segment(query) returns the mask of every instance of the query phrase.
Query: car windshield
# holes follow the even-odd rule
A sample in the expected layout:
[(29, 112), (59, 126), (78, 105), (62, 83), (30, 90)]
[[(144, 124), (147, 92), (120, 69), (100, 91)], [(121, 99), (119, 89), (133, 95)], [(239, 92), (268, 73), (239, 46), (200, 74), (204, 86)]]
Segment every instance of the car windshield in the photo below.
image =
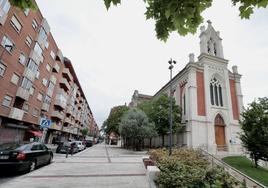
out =
[(20, 143), (5, 143), (0, 145), (0, 150), (16, 150), (14, 149), (19, 150), (25, 150), (29, 145), (30, 144)]

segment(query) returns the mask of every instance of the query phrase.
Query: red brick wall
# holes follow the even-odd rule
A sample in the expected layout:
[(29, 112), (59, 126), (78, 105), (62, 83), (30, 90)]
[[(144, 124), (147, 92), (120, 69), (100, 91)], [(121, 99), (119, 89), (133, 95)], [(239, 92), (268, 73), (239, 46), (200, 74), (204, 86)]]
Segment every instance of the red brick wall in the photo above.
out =
[(233, 117), (235, 120), (239, 120), (239, 116), (238, 105), (236, 91), (235, 85), (235, 81), (231, 79), (229, 80), (230, 84), (231, 100), (232, 103)]
[(203, 72), (198, 72), (197, 70), (196, 74), (197, 90), (197, 114), (200, 116), (205, 116), (206, 114), (205, 103), (205, 99), (204, 82), (204, 76)]

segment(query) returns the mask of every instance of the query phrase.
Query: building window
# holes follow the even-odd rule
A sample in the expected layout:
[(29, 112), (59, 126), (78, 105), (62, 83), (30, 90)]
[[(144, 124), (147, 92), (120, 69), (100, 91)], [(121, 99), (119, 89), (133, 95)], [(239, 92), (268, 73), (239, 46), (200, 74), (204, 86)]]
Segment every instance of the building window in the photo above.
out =
[(43, 78), (42, 83), (44, 86), (47, 86), (48, 82), (49, 81), (45, 78)]
[(50, 55), (52, 58), (54, 60), (56, 56), (54, 52), (55, 51), (51, 51)]
[(26, 112), (30, 111), (29, 110), (29, 104), (24, 102), (22, 109)]
[(16, 85), (17, 85), (20, 77), (15, 73), (14, 73), (11, 78), (11, 83), (15, 84)]
[(32, 115), (36, 117), (38, 117), (39, 113), (39, 111), (36, 107), (35, 109), (34, 107)]
[(222, 88), (221, 84), (218, 79), (214, 78), (212, 78), (210, 82), (210, 94), (211, 104), (214, 105), (219, 106), (223, 106), (223, 99), (222, 92)]
[(14, 44), (7, 36), (3, 36), (3, 38), (1, 44), (7, 51), (11, 53), (15, 45)]
[(33, 97), (35, 89), (34, 87), (31, 87), (29, 92), (31, 96), (32, 95)]
[(19, 21), (16, 16), (13, 15), (10, 21), (11, 24), (15, 30), (19, 33), (21, 30), (22, 26), (20, 22)]
[(51, 71), (51, 67), (48, 63), (46, 66), (47, 71), (50, 72)]
[(38, 29), (38, 25), (36, 20), (34, 19), (33, 18), (32, 25), (33, 29), (36, 30)]
[(6, 67), (1, 61), (0, 64), (0, 76), (2, 76), (3, 78), (6, 68)]
[(51, 103), (51, 99), (47, 94), (44, 98), (44, 101), (43, 102), (47, 104), (50, 104)]
[(42, 95), (39, 91), (37, 98), (39, 101), (42, 101), (43, 97), (43, 93)]
[(26, 58), (24, 54), (22, 52), (19, 57), (19, 63), (23, 65), (27, 64), (26, 63)]
[(8, 95), (6, 95), (3, 100), (2, 103), (3, 106), (10, 107), (12, 101), (12, 97), (11, 97)]
[(49, 43), (50, 42), (46, 41), (45, 46), (46, 49), (48, 49), (49, 45)]
[(34, 50), (41, 58), (42, 54), (42, 49), (38, 43), (36, 41), (35, 45)]
[(32, 43), (32, 38), (29, 36), (27, 36), (25, 42), (30, 48)]
[(27, 66), (32, 72), (36, 74), (38, 71), (38, 65), (31, 59), (29, 59)]
[(39, 79), (40, 73), (38, 69), (35, 76), (36, 79)]
[(30, 10), (31, 9), (28, 8), (24, 9), (24, 12), (25, 16), (28, 16), (30, 11)]
[(30, 90), (31, 86), (32, 88), (32, 84), (31, 80), (27, 79), (29, 78), (23, 77), (22, 84), (21, 82), (21, 87), (27, 90)]

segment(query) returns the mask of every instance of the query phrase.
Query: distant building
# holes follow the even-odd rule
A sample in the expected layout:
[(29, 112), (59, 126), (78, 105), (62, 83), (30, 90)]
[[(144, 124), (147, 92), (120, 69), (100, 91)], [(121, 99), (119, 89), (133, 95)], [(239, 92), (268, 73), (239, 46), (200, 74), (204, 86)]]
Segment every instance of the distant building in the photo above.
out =
[(137, 107), (137, 105), (143, 102), (148, 101), (153, 98), (151, 97), (153, 96), (142, 94), (139, 93), (138, 90), (135, 90), (133, 95), (132, 96), (131, 102), (129, 103), (129, 107)]
[[(243, 98), (240, 81), (241, 75), (238, 73), (237, 66), (233, 66), (231, 72), (228, 68), (228, 61), (224, 58), (221, 38), (219, 32), (216, 32), (212, 26), (210, 21), (208, 21), (208, 27), (202, 26), (200, 36), (200, 54), (196, 62), (194, 58), (194, 54), (189, 54), (189, 63), (169, 82), (160, 89), (152, 98), (156, 98), (163, 94), (170, 94), (170, 84), (172, 81), (173, 90), (172, 92), (177, 104), (182, 108), (182, 124), (185, 126), (183, 132), (174, 140), (174, 144), (184, 146), (188, 146), (196, 148), (201, 147), (213, 153), (219, 150), (223, 150), (231, 152), (241, 152), (242, 147), (240, 143), (239, 134), (241, 130), (239, 124), (240, 115), (243, 105)], [(135, 100), (135, 92), (133, 96)], [(136, 104), (134, 99), (134, 104)]]
[[(57, 45), (51, 33), (49, 24), (38, 9), (34, 11), (28, 9), (24, 11), (11, 6), (8, 0), (2, 0), (0, 4), (0, 42), (1, 40), (0, 50), (0, 143), (16, 141), (28, 140), (33, 137), (39, 137), (43, 136), (43, 140), (48, 143), (59, 139), (66, 140), (82, 137), (80, 130), (87, 127), (93, 126), (94, 118), (70, 60), (64, 57)], [(45, 132), (43, 132), (39, 122), (42, 117), (52, 121), (52, 126)]]

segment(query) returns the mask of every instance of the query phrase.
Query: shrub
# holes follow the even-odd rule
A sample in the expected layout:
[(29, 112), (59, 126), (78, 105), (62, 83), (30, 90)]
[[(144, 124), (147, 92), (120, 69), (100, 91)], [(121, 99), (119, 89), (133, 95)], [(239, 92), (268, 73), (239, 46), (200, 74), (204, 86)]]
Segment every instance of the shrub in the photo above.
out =
[(172, 156), (168, 156), (168, 150), (164, 149), (150, 150), (150, 158), (155, 161), (160, 170), (160, 173), (156, 181), (159, 187), (170, 188), (184, 187), (187, 188), (208, 188), (212, 187), (219, 188), (225, 188), (238, 187), (239, 183), (232, 177), (220, 167), (214, 167), (212, 168), (207, 160), (199, 151), (191, 149), (179, 149), (173, 150)]

